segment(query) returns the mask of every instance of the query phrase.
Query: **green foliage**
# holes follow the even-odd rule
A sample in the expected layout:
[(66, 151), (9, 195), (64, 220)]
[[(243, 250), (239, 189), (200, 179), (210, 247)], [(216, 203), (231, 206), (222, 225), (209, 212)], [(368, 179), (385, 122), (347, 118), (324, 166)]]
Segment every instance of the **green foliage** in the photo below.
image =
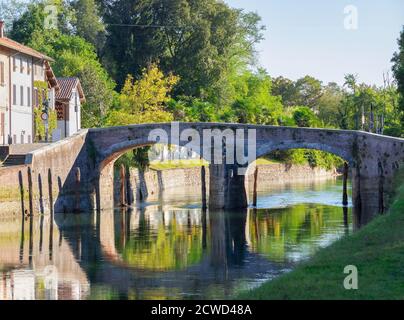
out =
[[(149, 67), (144, 69), (142, 73), (142, 77), (138, 80), (134, 80), (129, 74), (119, 97), (119, 106), (115, 109), (110, 111), (106, 119), (105, 123), (110, 126), (125, 125), (139, 123), (164, 122), (168, 122), (173, 120), (172, 113), (166, 110), (166, 104), (171, 100), (170, 93), (179, 80), (179, 78), (173, 75), (165, 76), (156, 64), (151, 64)], [(123, 163), (127, 166), (135, 166), (144, 171), (148, 167), (149, 163), (148, 155), (149, 147), (135, 149), (131, 152), (126, 152), (116, 164), (118, 166)]]
[(134, 124), (137, 123), (168, 122), (173, 120), (172, 114), (166, 111), (166, 105), (170, 100), (169, 94), (178, 81), (178, 77), (172, 75), (164, 76), (156, 64), (152, 64), (147, 68), (143, 70), (141, 79), (135, 81), (131, 75), (128, 75), (127, 79), (119, 97), (119, 107), (109, 113), (106, 120), (106, 124), (110, 126)]
[[(35, 134), (35, 141), (44, 141), (46, 133), (44, 121), (41, 119), (41, 115), (44, 108), (43, 101), (49, 99), (47, 95), (48, 91), (47, 83), (43, 81), (34, 81), (34, 87), (38, 89), (38, 106), (34, 110)], [(55, 128), (57, 128), (57, 112), (49, 108), (48, 111), (48, 134), (50, 135)]]
[[(38, 0), (30, 2), (30, 3), (22, 14), (15, 14), (13, 21), (12, 28), (10, 31), (10, 38), (14, 39), (14, 40), (24, 44), (29, 44), (32, 38), (35, 33), (43, 33), (49, 31), (45, 29), (46, 14), (44, 9), (49, 3), (46, 1)], [(68, 34), (70, 31), (69, 23), (73, 14), (71, 8), (66, 0), (53, 0), (50, 4), (56, 6), (57, 14), (57, 24), (56, 29), (50, 29), (52, 30)], [(21, 9), (22, 5), (17, 5), (17, 8)]]
[(83, 118), (82, 127), (98, 127), (102, 125), (108, 111), (112, 104), (115, 84), (110, 78), (98, 60), (97, 55), (93, 46), (80, 37), (63, 34), (56, 31), (47, 31), (42, 33), (36, 32), (32, 35), (30, 46), (53, 57), (57, 57), (53, 67), (54, 71), (58, 76), (63, 77), (77, 76), (80, 80), (86, 97), (86, 103), (82, 106)]
[(105, 27), (101, 19), (98, 6), (95, 0), (72, 0), (72, 6), (75, 12), (75, 16), (73, 21), (73, 25), (75, 29), (76, 34), (90, 43), (96, 48), (99, 53), (102, 49), (105, 42), (106, 35), (105, 32)]
[(398, 86), (398, 90), (400, 97), (399, 103), (401, 114), (401, 127), (404, 127), (404, 25), (398, 40), (399, 51), (394, 54), (392, 61), (394, 65), (392, 69)]
[(328, 170), (332, 170), (335, 168), (340, 168), (344, 165), (344, 160), (337, 156), (329, 153), (317, 150), (299, 149), (289, 150), (275, 151), (268, 155), (268, 158), (273, 160), (278, 161), (292, 165), (309, 165), (314, 168), (314, 167), (318, 167), (323, 168)]
[(282, 105), (279, 97), (275, 97), (271, 95), (271, 79), (264, 70), (259, 70), (257, 73), (245, 72), (234, 80), (234, 86), (236, 94), (235, 101), (232, 105), (235, 119), (240, 123), (251, 123), (273, 125), (277, 125), (282, 114)]
[[(212, 97), (215, 103), (220, 103), (226, 94), (228, 87), (228, 77), (234, 70), (246, 65), (253, 58), (254, 44), (261, 40), (263, 28), (260, 24), (260, 18), (255, 14), (233, 9), (224, 3), (214, 0), (193, 1), (187, 0), (155, 1), (149, 0), (122, 0), (109, 3), (104, 0), (104, 21), (109, 24), (106, 45), (104, 52), (106, 64), (120, 87), (122, 88), (127, 74), (137, 75), (152, 61), (159, 61), (162, 69), (166, 73), (172, 72), (182, 79), (174, 91), (175, 96), (184, 95), (199, 98)], [(119, 24), (143, 25), (147, 27), (120, 27)], [(159, 28), (146, 26), (170, 26)]]
[(311, 109), (307, 107), (296, 107), (293, 113), (293, 118), (298, 127), (314, 127), (318, 126), (319, 122), (319, 120)]

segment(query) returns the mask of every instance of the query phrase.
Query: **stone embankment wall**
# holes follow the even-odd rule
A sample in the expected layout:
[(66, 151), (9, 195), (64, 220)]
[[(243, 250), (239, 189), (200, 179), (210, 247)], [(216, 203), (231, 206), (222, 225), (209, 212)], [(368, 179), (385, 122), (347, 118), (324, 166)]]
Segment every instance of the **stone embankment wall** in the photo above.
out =
[[(126, 198), (129, 203), (133, 203), (140, 200), (157, 201), (164, 196), (168, 197), (181, 191), (181, 189), (186, 189), (187, 193), (201, 194), (202, 176), (200, 167), (176, 169), (169, 169), (161, 171), (149, 170), (142, 172), (134, 168), (130, 170), (125, 187), (127, 193)], [(313, 168), (307, 165), (270, 164), (272, 165), (258, 165), (258, 176), (257, 191), (265, 190), (272, 186), (285, 183), (313, 181), (313, 180), (329, 178), (339, 174), (334, 170), (328, 170), (321, 168)], [(114, 197), (116, 205), (120, 200), (120, 177), (119, 172), (115, 171), (115, 180)], [(247, 173), (246, 184), (249, 192), (253, 192), (254, 178), (254, 170), (252, 166)], [(207, 193), (209, 190), (209, 170), (206, 166), (206, 181)]]
[[(52, 206), (55, 212), (62, 212), (66, 201), (76, 201), (76, 192), (66, 187), (68, 181), (75, 179), (74, 174), (74, 168), (84, 165), (78, 163), (79, 154), (86, 152), (85, 143), (87, 133), (86, 129), (82, 131), (68, 138), (31, 152), (26, 155), (26, 165), (6, 167), (0, 167), (0, 215), (8, 215), (12, 214), (16, 215), (27, 214), (31, 211), (31, 205), (34, 214), (41, 213), (49, 214)], [(31, 189), (32, 202), (30, 204), (29, 189)], [(29, 179), (28, 173), (29, 169), (31, 173), (31, 179)], [(81, 190), (85, 187), (81, 185)]]

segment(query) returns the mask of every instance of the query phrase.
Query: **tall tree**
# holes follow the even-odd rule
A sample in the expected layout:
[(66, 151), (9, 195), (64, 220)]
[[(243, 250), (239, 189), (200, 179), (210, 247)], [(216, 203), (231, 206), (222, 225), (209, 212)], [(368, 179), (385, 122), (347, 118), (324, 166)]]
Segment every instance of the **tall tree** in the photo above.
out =
[[(42, 32), (56, 31), (67, 34), (71, 34), (70, 20), (71, 22), (73, 13), (67, 0), (53, 0), (50, 4), (46, 1), (42, 0), (38, 0), (30, 3), (26, 6), (22, 8), (22, 13), (13, 20), (12, 28), (10, 31), (10, 37), (14, 40), (24, 44), (28, 44), (35, 33)], [(56, 25), (52, 26), (47, 26), (45, 22), (51, 13), (46, 10), (48, 5), (54, 6), (56, 15)]]
[(295, 84), (295, 89), (297, 93), (298, 100), (296, 103), (296, 105), (306, 106), (317, 112), (318, 110), (318, 102), (322, 95), (322, 85), (321, 81), (316, 79), (313, 77), (306, 75), (306, 76), (297, 80)]
[(75, 12), (75, 18), (73, 22), (76, 34), (95, 46), (100, 55), (105, 42), (106, 37), (105, 26), (101, 18), (99, 8), (95, 0), (76, 0), (72, 2), (72, 6)]
[(243, 65), (253, 57), (254, 46), (261, 38), (261, 32), (260, 19), (257, 15), (230, 8), (224, 3), (216, 0), (169, 0), (163, 1), (141, 0), (118, 0), (116, 1), (102, 1), (105, 14), (104, 19), (107, 24), (108, 34), (105, 51), (107, 55), (105, 62), (117, 83), (122, 87), (127, 74), (139, 75), (142, 69), (151, 62), (159, 61), (161, 67), (165, 73), (172, 72), (182, 79), (175, 89), (174, 95), (179, 94), (198, 97), (205, 97), (211, 95), (219, 95), (224, 91), (227, 84), (223, 79), (229, 74), (231, 67)]
[(392, 60), (393, 64), (394, 64), (392, 69), (396, 80), (397, 81), (398, 89), (400, 95), (400, 99), (399, 101), (400, 107), (402, 114), (402, 127), (404, 127), (404, 25), (403, 28), (401, 32), (400, 37), (398, 40), (399, 51), (395, 53)]

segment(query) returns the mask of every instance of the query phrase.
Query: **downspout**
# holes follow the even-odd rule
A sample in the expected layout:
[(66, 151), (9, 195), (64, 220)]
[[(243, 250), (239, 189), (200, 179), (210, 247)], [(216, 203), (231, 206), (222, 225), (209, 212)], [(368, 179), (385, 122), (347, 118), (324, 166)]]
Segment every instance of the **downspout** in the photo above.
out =
[(35, 106), (36, 108), (34, 101), (34, 90), (35, 92), (34, 85), (34, 57), (32, 57), (31, 60), (31, 77), (32, 81), (31, 92), (31, 96), (32, 114), (32, 128), (31, 143), (34, 143), (35, 139), (36, 126), (35, 121)]
[(12, 103), (15, 101), (12, 101), (12, 80), (11, 63), (12, 57), (15, 55), (9, 55), (9, 131), (8, 144), (12, 144), (12, 122), (12, 115), (11, 117), (12, 109)]

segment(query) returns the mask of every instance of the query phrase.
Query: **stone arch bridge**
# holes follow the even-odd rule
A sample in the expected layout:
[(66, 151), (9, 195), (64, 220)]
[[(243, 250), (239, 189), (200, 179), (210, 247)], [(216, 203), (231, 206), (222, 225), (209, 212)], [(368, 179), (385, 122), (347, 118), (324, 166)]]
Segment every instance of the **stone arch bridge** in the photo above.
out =
[[(156, 144), (155, 132), (165, 133), (170, 143), (188, 147), (192, 140), (195, 147), (200, 146), (201, 154), (217, 156), (211, 148), (206, 148), (202, 137), (208, 132), (216, 132), (209, 139), (217, 138), (224, 141), (222, 149), (226, 150), (227, 146), (233, 143), (229, 137), (233, 131), (237, 141), (244, 145), (246, 154), (250, 144), (255, 142), (254, 158), (258, 158), (276, 150), (283, 150), (301, 148), (326, 151), (339, 156), (349, 163), (352, 175), (353, 201), (357, 210), (371, 216), (385, 211), (391, 196), (393, 179), (396, 173), (404, 164), (404, 139), (395, 138), (357, 131), (269, 126), (241, 124), (209, 123), (180, 123), (146, 124), (83, 130), (72, 137), (35, 151), (28, 156), (26, 164), (30, 166), (34, 177), (38, 175), (47, 176), (55, 184), (54, 210), (67, 212), (79, 209), (83, 211), (87, 210), (109, 208), (113, 205), (113, 164), (124, 152), (135, 148)], [(248, 201), (245, 186), (244, 176), (237, 174), (239, 168), (245, 168), (248, 164), (226, 164), (227, 155), (222, 151), (222, 163), (210, 163), (210, 182), (209, 207), (213, 209), (224, 209), (247, 207)], [(249, 137), (248, 130), (255, 133)]]

